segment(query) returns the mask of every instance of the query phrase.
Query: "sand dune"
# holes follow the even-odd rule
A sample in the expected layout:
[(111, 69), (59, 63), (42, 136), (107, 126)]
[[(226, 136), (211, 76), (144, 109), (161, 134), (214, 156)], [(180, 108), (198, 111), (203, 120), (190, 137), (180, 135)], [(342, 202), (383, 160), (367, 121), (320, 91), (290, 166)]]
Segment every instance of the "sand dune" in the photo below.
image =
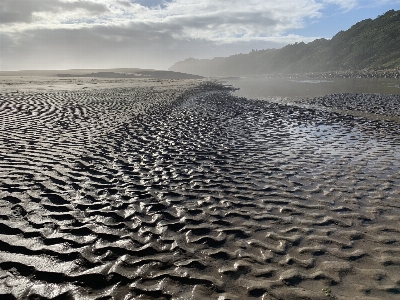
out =
[[(109, 80), (93, 87), (77, 85), (75, 81), (65, 85), (52, 83), (63, 91), (48, 88), (49, 82), (15, 84), (0, 95), (0, 297), (6, 299), (330, 299), (397, 299), (400, 292), (400, 123), (341, 114), (336, 112), (233, 97), (227, 88), (199, 81), (155, 81)], [(18, 93), (11, 90), (23, 86)]]

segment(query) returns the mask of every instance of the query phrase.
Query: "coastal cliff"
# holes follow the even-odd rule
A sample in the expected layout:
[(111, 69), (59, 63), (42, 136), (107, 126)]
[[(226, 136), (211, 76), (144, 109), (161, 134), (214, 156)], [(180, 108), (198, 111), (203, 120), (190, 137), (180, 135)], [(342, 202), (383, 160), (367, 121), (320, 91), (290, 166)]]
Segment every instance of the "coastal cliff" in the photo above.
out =
[(169, 70), (205, 76), (230, 76), (253, 75), (280, 73), (301, 73), (318, 72), (372, 69), (376, 70), (400, 68), (400, 37), (398, 33), (400, 28), (400, 11), (391, 10), (373, 20), (367, 19), (357, 23), (346, 31), (340, 31), (331, 39), (318, 39), (306, 44), (302, 42), (285, 46), (280, 49), (255, 50), (247, 54), (237, 54), (225, 58), (219, 57), (211, 59), (197, 59), (191, 58), (175, 63)]

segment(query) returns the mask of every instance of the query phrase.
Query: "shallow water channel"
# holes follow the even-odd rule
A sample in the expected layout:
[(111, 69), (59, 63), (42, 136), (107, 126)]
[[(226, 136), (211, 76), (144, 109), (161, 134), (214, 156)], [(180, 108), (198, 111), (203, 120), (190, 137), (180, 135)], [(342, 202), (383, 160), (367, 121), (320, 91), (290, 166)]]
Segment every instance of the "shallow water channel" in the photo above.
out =
[(400, 79), (389, 79), (381, 78), (377, 79), (357, 78), (340, 78), (318, 79), (301, 79), (279, 78), (249, 77), (243, 77), (241, 78), (232, 78), (223, 80), (225, 84), (232, 85), (241, 89), (233, 93), (236, 95), (256, 99), (264, 99), (272, 97), (307, 98), (320, 96), (337, 93), (370, 93), (393, 94), (400, 95)]

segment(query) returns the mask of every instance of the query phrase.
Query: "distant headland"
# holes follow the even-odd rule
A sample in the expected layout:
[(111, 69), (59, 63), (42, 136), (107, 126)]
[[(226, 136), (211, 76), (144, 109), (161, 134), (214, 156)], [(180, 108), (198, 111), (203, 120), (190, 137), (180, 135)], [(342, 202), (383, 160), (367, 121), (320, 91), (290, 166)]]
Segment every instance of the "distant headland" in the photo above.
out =
[(218, 57), (211, 59), (197, 59), (191, 58), (175, 63), (169, 70), (205, 76), (236, 76), (278, 74), (285, 77), (289, 74), (310, 74), (310, 76), (318, 76), (314, 73), (320, 73), (324, 76), (347, 77), (381, 77), (400, 78), (400, 35), (398, 34), (400, 26), (400, 11), (391, 10), (373, 20), (367, 19), (357, 23), (346, 31), (340, 31), (331, 39), (318, 39), (307, 44), (303, 42), (289, 45), (279, 49), (254, 50), (247, 54), (239, 54), (226, 57)]

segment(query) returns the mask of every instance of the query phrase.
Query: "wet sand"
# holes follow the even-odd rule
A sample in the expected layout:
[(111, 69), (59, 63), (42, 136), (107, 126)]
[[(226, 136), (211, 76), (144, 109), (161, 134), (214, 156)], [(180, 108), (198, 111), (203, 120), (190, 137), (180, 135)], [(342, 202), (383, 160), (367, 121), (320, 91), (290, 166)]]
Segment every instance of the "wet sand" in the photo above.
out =
[[(48, 82), (41, 84), (33, 82), (22, 91), (13, 91), (15, 84), (0, 95), (0, 299), (399, 299), (400, 288), (400, 123), (389, 119), (347, 114), (310, 101), (315, 107), (298, 106), (234, 97), (228, 88), (201, 81), (141, 81), (135, 86), (133, 79), (120, 79), (94, 87), (73, 84), (53, 90)], [(385, 96), (385, 107), (389, 102), (396, 116), (399, 111), (398, 98)]]

